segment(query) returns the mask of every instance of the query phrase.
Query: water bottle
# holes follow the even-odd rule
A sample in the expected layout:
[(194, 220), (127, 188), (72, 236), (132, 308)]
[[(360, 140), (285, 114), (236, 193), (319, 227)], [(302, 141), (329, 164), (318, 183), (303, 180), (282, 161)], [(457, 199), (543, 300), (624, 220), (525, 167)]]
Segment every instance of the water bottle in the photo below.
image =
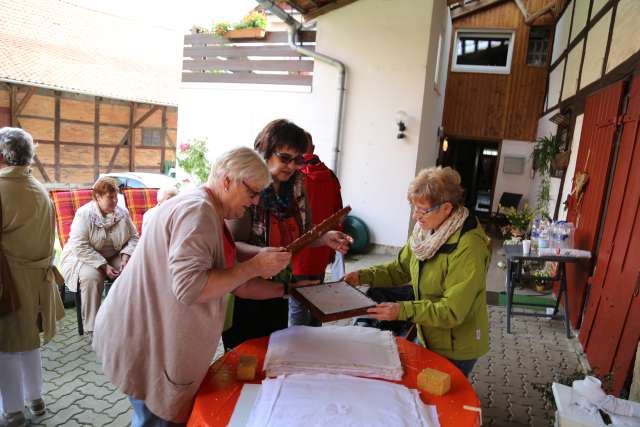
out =
[(550, 225), (548, 220), (542, 219), (539, 224), (538, 241), (538, 248), (540, 249), (549, 247), (550, 235)]

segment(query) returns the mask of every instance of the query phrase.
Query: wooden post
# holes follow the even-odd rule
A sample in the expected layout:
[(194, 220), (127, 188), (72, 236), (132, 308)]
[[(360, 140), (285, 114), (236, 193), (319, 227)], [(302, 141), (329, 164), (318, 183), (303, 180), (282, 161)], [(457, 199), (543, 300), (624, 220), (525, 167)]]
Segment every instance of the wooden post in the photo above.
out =
[(17, 110), (17, 90), (16, 86), (12, 85), (10, 85), (10, 111), (11, 119), (10, 119), (12, 128), (17, 126), (17, 116), (16, 112)]
[(165, 105), (162, 110), (161, 135), (161, 148), (160, 169), (160, 173), (164, 173), (165, 153), (166, 147), (167, 125), (167, 108)]
[(101, 97), (95, 97), (94, 100), (94, 164), (93, 166), (94, 170), (94, 179), (97, 179), (99, 177), (100, 169), (99, 144), (100, 140), (100, 105)]
[(55, 100), (54, 101), (54, 175), (56, 183), (61, 181), (61, 174), (60, 165), (61, 161), (60, 154), (61, 149), (60, 144), (60, 121), (61, 111), (60, 113), (61, 105), (61, 95), (59, 91), (54, 91)]
[(129, 132), (128, 140), (129, 146), (129, 171), (135, 171), (135, 138), (134, 131), (135, 127), (134, 122), (136, 106), (136, 103), (130, 103)]

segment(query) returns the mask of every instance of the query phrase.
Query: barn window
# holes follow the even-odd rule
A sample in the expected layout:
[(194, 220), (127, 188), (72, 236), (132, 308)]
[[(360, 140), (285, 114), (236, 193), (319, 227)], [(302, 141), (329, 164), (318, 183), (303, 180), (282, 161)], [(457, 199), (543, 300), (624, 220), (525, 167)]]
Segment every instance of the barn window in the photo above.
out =
[(456, 38), (452, 61), (452, 71), (457, 72), (464, 72), (487, 73), (508, 74), (510, 70), (513, 51), (514, 39), (514, 31), (463, 30), (461, 29), (456, 31)]
[(162, 128), (142, 128), (142, 146), (152, 146), (157, 147), (161, 146), (162, 134)]
[(527, 56), (527, 65), (538, 66), (545, 66), (547, 62), (548, 53), (550, 42), (551, 29), (547, 27), (531, 27), (529, 34), (529, 38)]

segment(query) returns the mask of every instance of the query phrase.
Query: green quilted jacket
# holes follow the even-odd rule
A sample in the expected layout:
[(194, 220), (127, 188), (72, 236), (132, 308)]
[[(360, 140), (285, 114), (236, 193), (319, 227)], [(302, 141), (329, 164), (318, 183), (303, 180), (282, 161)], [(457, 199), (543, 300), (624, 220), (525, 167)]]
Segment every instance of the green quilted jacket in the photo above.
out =
[(365, 269), (359, 271), (360, 284), (369, 284), (374, 287), (388, 287), (404, 285), (410, 282), (414, 291), (415, 301), (402, 301), (398, 320), (407, 320), (416, 323), (419, 341), (429, 349), (450, 359), (461, 360), (477, 359), (488, 351), (488, 316), (486, 300), (486, 276), (490, 260), (488, 239), (482, 228), (474, 217), (469, 217), (463, 226), (451, 236), (434, 257), (422, 262), (417, 259), (408, 242), (402, 249), (394, 261)]

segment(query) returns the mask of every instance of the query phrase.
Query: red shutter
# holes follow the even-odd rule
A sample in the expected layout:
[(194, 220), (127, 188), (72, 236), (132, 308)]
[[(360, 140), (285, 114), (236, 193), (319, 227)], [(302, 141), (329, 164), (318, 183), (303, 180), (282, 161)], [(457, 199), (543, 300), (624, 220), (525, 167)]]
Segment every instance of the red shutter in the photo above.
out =
[[(568, 219), (576, 225), (575, 240), (575, 247), (593, 252), (596, 248), (597, 238), (603, 209), (606, 198), (605, 194), (612, 160), (620, 101), (623, 91), (623, 82), (621, 81), (589, 97), (586, 102), (583, 124), (575, 172), (588, 172), (589, 180), (582, 201), (579, 207), (575, 197), (570, 197)], [(567, 264), (567, 272), (570, 320), (574, 327), (579, 327), (586, 293), (587, 282), (592, 265), (588, 262)]]
[(580, 334), (580, 338), (592, 368), (600, 376), (612, 372), (614, 377), (614, 392), (619, 393), (631, 369), (640, 335), (640, 303), (638, 295), (640, 288), (640, 205), (640, 77), (636, 77), (631, 84), (628, 108), (623, 118), (623, 127), (602, 234), (595, 272), (591, 285), (591, 292)]

